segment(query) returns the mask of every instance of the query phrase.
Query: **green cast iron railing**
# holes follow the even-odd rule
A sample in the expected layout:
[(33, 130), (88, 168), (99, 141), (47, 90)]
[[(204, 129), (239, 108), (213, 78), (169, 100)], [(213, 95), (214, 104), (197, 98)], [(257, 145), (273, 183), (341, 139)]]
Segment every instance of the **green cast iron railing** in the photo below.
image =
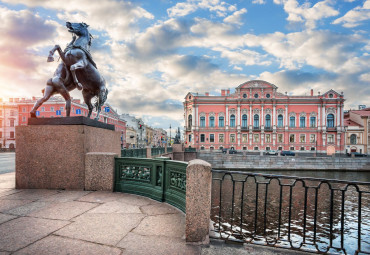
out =
[(115, 178), (114, 191), (136, 194), (148, 197), (161, 202), (166, 202), (176, 207), (185, 212), (186, 206), (186, 171), (187, 163), (185, 162), (174, 161), (165, 159), (115, 158)]
[(130, 157), (141, 158), (145, 158), (147, 157), (146, 152), (146, 148), (141, 148), (143, 149), (127, 149), (121, 150), (121, 157)]
[(189, 148), (185, 148), (185, 152), (196, 152), (196, 148), (195, 148), (187, 147)]
[(163, 147), (159, 147), (155, 148), (151, 148), (151, 154), (152, 156), (161, 155), (165, 153), (165, 148)]
[(167, 153), (172, 153), (173, 152), (173, 148), (171, 147), (167, 147)]

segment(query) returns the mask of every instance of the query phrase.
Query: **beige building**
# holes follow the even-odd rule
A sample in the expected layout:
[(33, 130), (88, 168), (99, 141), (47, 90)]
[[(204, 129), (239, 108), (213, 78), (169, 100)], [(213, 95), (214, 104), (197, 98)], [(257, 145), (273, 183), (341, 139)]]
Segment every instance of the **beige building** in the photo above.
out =
[(147, 146), (148, 146), (152, 147), (154, 144), (154, 129), (152, 127), (145, 125), (146, 135), (146, 140)]
[(11, 98), (8, 102), (3, 102), (1, 98), (0, 101), (0, 148), (14, 149), (16, 147), (15, 132), (15, 127), (18, 126), (18, 107), (17, 102), (20, 100)]
[(131, 126), (127, 126), (126, 129), (126, 148), (137, 148), (137, 142), (138, 142), (136, 130), (132, 127)]
[(361, 110), (352, 110), (345, 116), (346, 136), (345, 143), (346, 141), (346, 153), (355, 152), (363, 153), (368, 154), (370, 153), (370, 132), (369, 128), (370, 124), (370, 108), (366, 108)]

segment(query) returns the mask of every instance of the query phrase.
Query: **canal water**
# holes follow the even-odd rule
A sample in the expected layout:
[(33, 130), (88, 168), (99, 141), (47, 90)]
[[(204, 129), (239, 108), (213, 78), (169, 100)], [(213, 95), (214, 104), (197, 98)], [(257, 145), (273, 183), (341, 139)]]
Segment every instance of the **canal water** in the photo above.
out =
[[(249, 243), (266, 244), (317, 252), (327, 252), (335, 254), (355, 254), (358, 249), (370, 253), (370, 185), (349, 185), (344, 183), (326, 182), (312, 180), (296, 181), (292, 179), (279, 178), (271, 179), (260, 176), (249, 176), (247, 179), (245, 174), (226, 175), (221, 173), (213, 173), (211, 221), (213, 221), (215, 235), (223, 239), (238, 240)], [(370, 182), (369, 172), (299, 171), (262, 171), (258, 170), (257, 173), (343, 180), (365, 182)]]

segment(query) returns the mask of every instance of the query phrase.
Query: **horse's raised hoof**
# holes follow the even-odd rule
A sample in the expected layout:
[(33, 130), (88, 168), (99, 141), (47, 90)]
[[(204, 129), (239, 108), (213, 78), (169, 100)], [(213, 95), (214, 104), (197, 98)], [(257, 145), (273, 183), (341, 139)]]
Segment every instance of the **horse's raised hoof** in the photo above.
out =
[(47, 61), (48, 62), (53, 62), (54, 60), (55, 59), (51, 56), (48, 56)]
[(78, 90), (82, 90), (83, 88), (81, 83), (78, 83), (76, 86)]
[(37, 118), (35, 113), (32, 113), (31, 111), (30, 116), (32, 118)]

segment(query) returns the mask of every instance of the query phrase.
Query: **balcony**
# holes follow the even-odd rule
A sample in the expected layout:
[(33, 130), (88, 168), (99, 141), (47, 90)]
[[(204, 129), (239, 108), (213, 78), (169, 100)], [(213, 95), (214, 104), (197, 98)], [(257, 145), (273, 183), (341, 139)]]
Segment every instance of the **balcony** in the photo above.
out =
[(249, 127), (241, 127), (241, 131), (244, 132), (248, 132), (249, 131)]
[(272, 132), (273, 130), (271, 126), (267, 127), (264, 127), (264, 131), (267, 132)]
[(337, 127), (326, 127), (326, 130), (329, 132), (333, 132), (337, 131)]
[(259, 126), (257, 127), (253, 127), (253, 131), (261, 131), (261, 127)]

